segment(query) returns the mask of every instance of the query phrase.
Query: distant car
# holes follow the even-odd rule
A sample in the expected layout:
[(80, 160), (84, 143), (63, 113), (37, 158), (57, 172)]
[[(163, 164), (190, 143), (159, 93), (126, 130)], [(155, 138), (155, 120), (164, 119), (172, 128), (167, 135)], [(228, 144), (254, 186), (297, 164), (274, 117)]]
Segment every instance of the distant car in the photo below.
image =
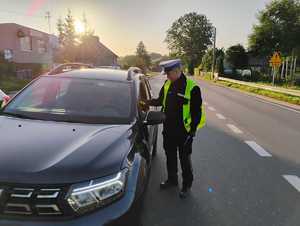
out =
[(7, 95), (0, 89), (0, 107), (2, 107), (7, 104), (10, 99), (11, 98)]
[(226, 68), (228, 69), (224, 69), (224, 74), (227, 75), (232, 75), (233, 71), (232, 69)]
[(16, 225), (21, 226), (66, 226), (139, 225), (141, 205), (149, 176), (152, 158), (155, 154), (158, 134), (158, 125), (164, 121), (164, 114), (154, 108), (150, 108), (140, 103), (151, 98), (150, 85), (146, 77), (131, 71), (126, 71), (106, 69), (86, 69), (71, 71), (55, 75), (43, 75), (32, 82), (15, 96), (11, 100), (0, 113), (0, 142), (1, 146), (0, 159), (0, 226)]
[(66, 64), (61, 64), (56, 67), (48, 72), (47, 74), (50, 75), (55, 75), (66, 72), (78, 69), (83, 69), (94, 68), (93, 66), (89, 64), (79, 63), (64, 63)]
[(243, 72), (242, 73), (241, 76), (244, 77), (251, 77), (252, 74), (251, 69), (245, 69), (241, 71)]

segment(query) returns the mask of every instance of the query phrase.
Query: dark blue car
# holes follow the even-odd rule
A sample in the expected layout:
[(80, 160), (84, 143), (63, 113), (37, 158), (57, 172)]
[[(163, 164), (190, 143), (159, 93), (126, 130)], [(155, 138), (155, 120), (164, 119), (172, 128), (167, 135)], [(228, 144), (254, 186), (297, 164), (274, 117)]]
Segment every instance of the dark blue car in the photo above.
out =
[(41, 76), (31, 83), (15, 96), (0, 112), (0, 226), (67, 226), (134, 225), (140, 225), (140, 212), (144, 192), (146, 188), (150, 170), (151, 160), (156, 151), (158, 124), (163, 122), (164, 116), (162, 112), (157, 111), (139, 103), (152, 97), (149, 83), (146, 77), (133, 71), (128, 71), (105, 69), (81, 69), (58, 74)]

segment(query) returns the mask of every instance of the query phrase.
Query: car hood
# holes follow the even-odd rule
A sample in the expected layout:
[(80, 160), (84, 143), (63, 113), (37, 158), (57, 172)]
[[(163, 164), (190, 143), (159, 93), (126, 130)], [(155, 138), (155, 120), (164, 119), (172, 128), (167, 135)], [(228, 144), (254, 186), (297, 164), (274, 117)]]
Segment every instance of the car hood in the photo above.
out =
[(4, 116), (0, 116), (0, 182), (5, 183), (51, 184), (60, 184), (80, 182), (101, 177), (115, 173), (119, 171), (124, 159), (131, 147), (132, 125), (95, 125), (71, 123), (18, 119)]

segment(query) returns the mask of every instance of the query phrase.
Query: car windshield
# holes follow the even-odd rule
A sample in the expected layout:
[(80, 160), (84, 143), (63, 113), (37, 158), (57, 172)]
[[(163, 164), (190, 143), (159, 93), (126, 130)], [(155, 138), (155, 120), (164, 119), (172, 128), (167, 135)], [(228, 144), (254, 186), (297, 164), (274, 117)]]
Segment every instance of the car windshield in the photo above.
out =
[(63, 121), (70, 122), (106, 124), (112, 124), (129, 123), (131, 119), (131, 87), (129, 83), (122, 82), (108, 81), (94, 79), (55, 77), (41, 77), (14, 98), (12, 102), (3, 110), (2, 114), (19, 117), (43, 120)]

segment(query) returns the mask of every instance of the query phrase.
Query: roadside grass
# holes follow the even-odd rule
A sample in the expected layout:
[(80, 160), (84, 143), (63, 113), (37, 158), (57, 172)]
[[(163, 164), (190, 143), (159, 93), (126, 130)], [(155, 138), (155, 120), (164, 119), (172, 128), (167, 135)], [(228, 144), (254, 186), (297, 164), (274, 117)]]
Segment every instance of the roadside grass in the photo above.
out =
[(197, 78), (199, 79), (203, 79), (217, 84), (217, 85), (221, 85), (223, 86), (232, 88), (240, 90), (247, 92), (256, 94), (272, 98), (277, 100), (282, 101), (293, 104), (300, 105), (300, 97), (294, 96), (289, 94), (285, 94), (278, 92), (271, 91), (260, 88), (253, 87), (230, 82), (226, 81), (212, 81), (210, 78), (208, 73), (201, 77), (198, 76)]
[(6, 93), (14, 91), (17, 91), (21, 89), (28, 84), (31, 80), (29, 79), (19, 79), (15, 77), (11, 76), (0, 76), (0, 89), (4, 91)]
[(147, 74), (146, 75), (150, 77), (156, 76), (160, 75), (160, 72), (156, 72), (150, 71), (152, 72), (147, 72)]
[[(300, 90), (300, 86), (298, 85), (292, 85), (288, 83), (283, 83), (281, 84), (275, 84), (275, 87), (284, 88), (290, 89), (293, 90)], [(260, 81), (258, 82), (254, 82), (260, 85), (269, 85), (269, 86), (273, 84), (270, 82), (264, 82)]]

